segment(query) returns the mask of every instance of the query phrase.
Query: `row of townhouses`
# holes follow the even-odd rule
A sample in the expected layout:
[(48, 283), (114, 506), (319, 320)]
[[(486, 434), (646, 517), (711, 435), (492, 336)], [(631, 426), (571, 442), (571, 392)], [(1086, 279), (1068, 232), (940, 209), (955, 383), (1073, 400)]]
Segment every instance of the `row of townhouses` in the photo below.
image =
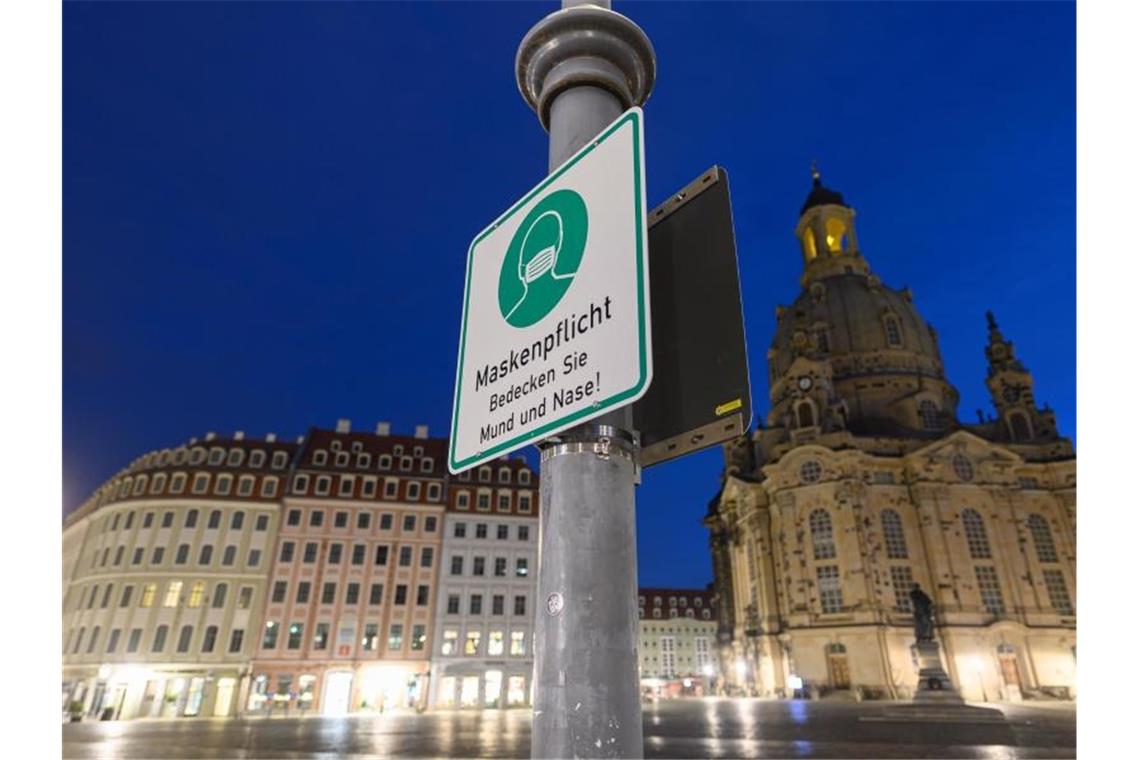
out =
[[(63, 532), (63, 705), (76, 714), (106, 719), (355, 713), (405, 709), (522, 707), (531, 705), (538, 534), (538, 477), (522, 458), (504, 458), (452, 477), (445, 469), (446, 439), (430, 437), (424, 425), (411, 436), (392, 435), (386, 422), (369, 432), (356, 432), (342, 419), (333, 430), (314, 428), (294, 442), (212, 434), (140, 457), (105, 483), (65, 520)], [(709, 693), (717, 617), (711, 591), (642, 589), (642, 684), (654, 696)]]

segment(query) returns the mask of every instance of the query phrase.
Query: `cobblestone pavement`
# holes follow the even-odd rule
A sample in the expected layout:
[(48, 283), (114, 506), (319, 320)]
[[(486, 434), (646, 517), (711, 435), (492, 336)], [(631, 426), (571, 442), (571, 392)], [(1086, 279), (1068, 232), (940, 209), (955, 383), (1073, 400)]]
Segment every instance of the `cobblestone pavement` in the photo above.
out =
[[(693, 699), (647, 703), (643, 707), (646, 758), (1052, 758), (1075, 758), (1076, 708), (1073, 704), (993, 705), (1005, 715), (1004, 722), (983, 721), (973, 714), (957, 719), (943, 711), (919, 710), (901, 703), (877, 702), (850, 703), (725, 699)], [(63, 725), (63, 758), (282, 758), (451, 757), (520, 758), (529, 757), (530, 711), (512, 710), (481, 713), (457, 711), (336, 718), (209, 719), (170, 721), (91, 722)]]

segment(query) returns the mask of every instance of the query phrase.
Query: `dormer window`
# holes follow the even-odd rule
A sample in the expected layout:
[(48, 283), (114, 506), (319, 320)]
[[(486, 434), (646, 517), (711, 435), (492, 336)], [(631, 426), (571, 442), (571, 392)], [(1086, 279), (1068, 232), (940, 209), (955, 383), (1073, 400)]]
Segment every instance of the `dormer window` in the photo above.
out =
[(321, 448), (313, 452), (313, 464), (319, 466), (327, 464), (327, 452)]
[(220, 448), (215, 448), (210, 450), (209, 460), (209, 464), (214, 465), (219, 465), (223, 462), (225, 455), (225, 451)]
[(796, 404), (795, 412), (797, 427), (802, 429), (816, 426), (815, 410), (813, 404), (807, 400), (803, 400)]
[(901, 327), (897, 317), (890, 313), (883, 318), (884, 331), (888, 347), (898, 348), (903, 346)]

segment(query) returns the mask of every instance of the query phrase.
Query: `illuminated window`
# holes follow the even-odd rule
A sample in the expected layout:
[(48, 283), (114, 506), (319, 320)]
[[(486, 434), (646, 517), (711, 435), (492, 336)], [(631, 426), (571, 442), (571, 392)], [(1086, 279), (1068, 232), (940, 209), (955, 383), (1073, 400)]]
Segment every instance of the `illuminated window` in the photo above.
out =
[(390, 626), (388, 644), (388, 650), (395, 651), (402, 649), (403, 637), (403, 624), (394, 624)]
[(502, 631), (490, 631), (488, 638), (488, 643), (487, 654), (491, 656), (501, 656), (504, 651), (504, 637)]
[(809, 262), (817, 257), (817, 252), (813, 230), (809, 225), (804, 231), (801, 238), (801, 242), (805, 259)]
[(972, 509), (968, 508), (962, 512), (963, 526), (971, 558), (979, 559), (992, 557), (983, 520), (979, 513)]
[(443, 639), (441, 647), (441, 654), (447, 656), (454, 655), (457, 650), (458, 631), (454, 630), (445, 630), (443, 633)]
[(481, 641), (481, 631), (468, 631), (466, 635), (464, 650), (464, 654), (469, 656), (478, 654)]
[(827, 559), (836, 557), (836, 551), (830, 518), (827, 512), (822, 509), (816, 509), (809, 515), (809, 523), (813, 545), (813, 554), (815, 559)]
[(526, 651), (525, 642), (525, 632), (521, 631), (513, 631), (511, 634), (510, 655), (515, 656), (525, 656)]
[(411, 651), (421, 651), (425, 648), (426, 642), (426, 626), (422, 624), (415, 624), (412, 628), (412, 632), (410, 644)]
[(263, 649), (273, 649), (276, 647), (279, 625), (274, 621), (270, 621), (266, 623), (263, 641), (262, 645)]
[(175, 607), (178, 605), (183, 583), (180, 581), (171, 581), (168, 586), (163, 602), (163, 606), (168, 608)]
[(155, 599), (157, 588), (155, 583), (148, 583), (143, 585), (140, 597), (140, 607), (146, 608), (152, 606)]
[(202, 603), (205, 592), (205, 582), (201, 581), (195, 581), (192, 586), (190, 594), (186, 605), (191, 608), (200, 607)]
[(847, 228), (846, 223), (842, 220), (834, 217), (830, 217), (825, 220), (825, 237), (828, 250), (833, 253), (841, 253), (846, 247), (846, 242)]

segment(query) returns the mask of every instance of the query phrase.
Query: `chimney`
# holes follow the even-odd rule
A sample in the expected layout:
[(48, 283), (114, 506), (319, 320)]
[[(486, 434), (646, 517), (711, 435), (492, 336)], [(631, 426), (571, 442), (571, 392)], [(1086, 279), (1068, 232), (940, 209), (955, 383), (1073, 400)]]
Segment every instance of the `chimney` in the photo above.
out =
[(244, 439), (244, 431), (239, 430), (234, 432), (234, 441), (240, 441)]
[(390, 423), (386, 421), (382, 421), (377, 423), (375, 430), (375, 434), (379, 436), (386, 436), (390, 435)]
[(276, 442), (276, 434), (272, 432), (266, 434), (265, 439), (266, 443), (271, 443)]
[(345, 418), (337, 419), (336, 428), (336, 433), (347, 433), (351, 432), (351, 424), (350, 420)]
[(216, 437), (216, 433), (212, 431), (206, 433), (205, 437), (205, 441), (210, 442), (208, 441), (213, 441)]
[(427, 439), (428, 435), (429, 427), (426, 425), (416, 425), (415, 430), (414, 437), (417, 439)]
[(296, 439), (296, 443), (299, 445), (304, 443), (305, 437), (304, 435), (298, 435)]

